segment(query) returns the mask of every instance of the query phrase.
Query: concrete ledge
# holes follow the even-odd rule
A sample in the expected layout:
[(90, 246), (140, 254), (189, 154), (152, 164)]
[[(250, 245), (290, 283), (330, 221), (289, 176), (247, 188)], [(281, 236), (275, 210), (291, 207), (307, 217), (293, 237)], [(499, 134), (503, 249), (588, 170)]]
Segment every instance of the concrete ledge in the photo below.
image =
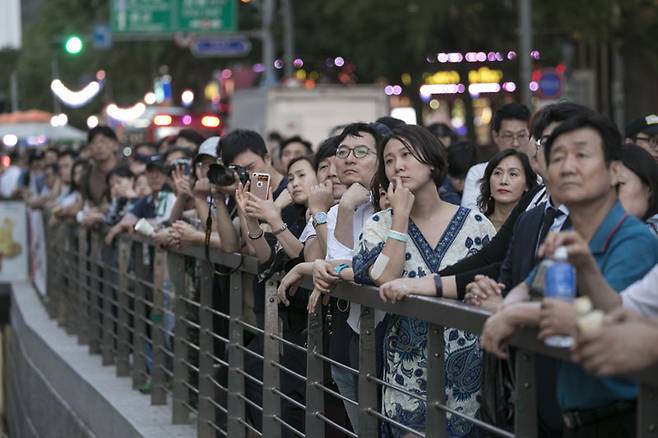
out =
[(196, 437), (196, 428), (192, 425), (171, 425), (171, 405), (161, 406), (151, 406), (149, 397), (132, 390), (130, 377), (116, 377), (114, 366), (102, 367), (99, 355), (89, 356), (87, 346), (78, 345), (76, 338), (70, 337), (48, 317), (32, 286), (26, 283), (13, 283), (11, 318), (12, 333), (10, 337), (9, 368), (9, 406), (12, 437), (65, 437), (69, 438), (86, 437), (164, 437), (189, 438)]

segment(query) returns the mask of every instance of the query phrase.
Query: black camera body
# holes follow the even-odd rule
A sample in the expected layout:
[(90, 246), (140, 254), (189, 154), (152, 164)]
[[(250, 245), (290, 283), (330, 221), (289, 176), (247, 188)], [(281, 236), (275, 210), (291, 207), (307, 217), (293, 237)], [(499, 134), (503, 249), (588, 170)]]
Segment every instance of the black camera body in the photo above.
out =
[(250, 179), (248, 170), (242, 166), (232, 165), (225, 166), (221, 164), (212, 164), (209, 168), (207, 175), (210, 183), (217, 186), (230, 186), (236, 182), (235, 175), (237, 174), (239, 180), (244, 185)]

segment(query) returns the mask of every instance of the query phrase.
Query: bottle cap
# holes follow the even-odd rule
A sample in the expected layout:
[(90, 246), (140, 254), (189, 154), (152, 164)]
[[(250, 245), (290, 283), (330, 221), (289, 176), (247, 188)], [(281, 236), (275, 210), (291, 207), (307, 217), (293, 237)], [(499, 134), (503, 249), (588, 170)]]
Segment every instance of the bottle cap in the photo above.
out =
[(559, 246), (555, 251), (554, 255), (554, 259), (557, 260), (562, 261), (566, 261), (568, 257), (568, 251), (566, 247), (564, 246)]

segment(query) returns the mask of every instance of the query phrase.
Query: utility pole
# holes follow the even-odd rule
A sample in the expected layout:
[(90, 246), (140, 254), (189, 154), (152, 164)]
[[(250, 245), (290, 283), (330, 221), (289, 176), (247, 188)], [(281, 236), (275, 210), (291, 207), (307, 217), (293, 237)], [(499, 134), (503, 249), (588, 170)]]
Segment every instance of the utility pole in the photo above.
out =
[(273, 63), (274, 63), (274, 42), (272, 32), (272, 26), (275, 7), (275, 0), (264, 0), (262, 15), (262, 40), (263, 46), (262, 50), (264, 71), (265, 75), (261, 87), (268, 88), (275, 86), (276, 80)]
[(294, 30), (293, 19), (292, 0), (281, 0), (281, 5), (283, 17), (284, 31), (284, 53), (285, 75), (288, 79), (293, 76), (294, 41)]
[(530, 54), (533, 37), (532, 32), (532, 7), (531, 0), (518, 0), (519, 18), (519, 43), (520, 75), (522, 102), (532, 110), (532, 95), (529, 89), (529, 84), (531, 80), (532, 68)]
[(17, 71), (13, 71), (10, 76), (10, 89), (11, 111), (16, 113), (19, 109), (18, 90), (18, 76)]
[[(59, 56), (58, 49), (53, 50), (53, 55), (51, 63), (52, 80), (59, 79)], [(55, 93), (51, 93), (53, 94), (53, 110), (54, 114), (61, 114), (61, 105)]]

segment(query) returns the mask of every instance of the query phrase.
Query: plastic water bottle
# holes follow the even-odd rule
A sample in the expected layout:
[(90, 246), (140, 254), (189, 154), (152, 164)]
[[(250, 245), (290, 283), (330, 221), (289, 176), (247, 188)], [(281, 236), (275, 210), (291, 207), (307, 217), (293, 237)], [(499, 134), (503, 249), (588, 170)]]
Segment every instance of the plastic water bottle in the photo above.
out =
[[(571, 264), (567, 262), (568, 253), (566, 247), (561, 246), (556, 249), (554, 256), (555, 262), (548, 267), (545, 274), (545, 285), (544, 289), (546, 298), (560, 299), (572, 302), (576, 295), (576, 273), (575, 269)], [(573, 344), (573, 338), (570, 336), (556, 336), (547, 337), (544, 342), (549, 346), (567, 348)]]

